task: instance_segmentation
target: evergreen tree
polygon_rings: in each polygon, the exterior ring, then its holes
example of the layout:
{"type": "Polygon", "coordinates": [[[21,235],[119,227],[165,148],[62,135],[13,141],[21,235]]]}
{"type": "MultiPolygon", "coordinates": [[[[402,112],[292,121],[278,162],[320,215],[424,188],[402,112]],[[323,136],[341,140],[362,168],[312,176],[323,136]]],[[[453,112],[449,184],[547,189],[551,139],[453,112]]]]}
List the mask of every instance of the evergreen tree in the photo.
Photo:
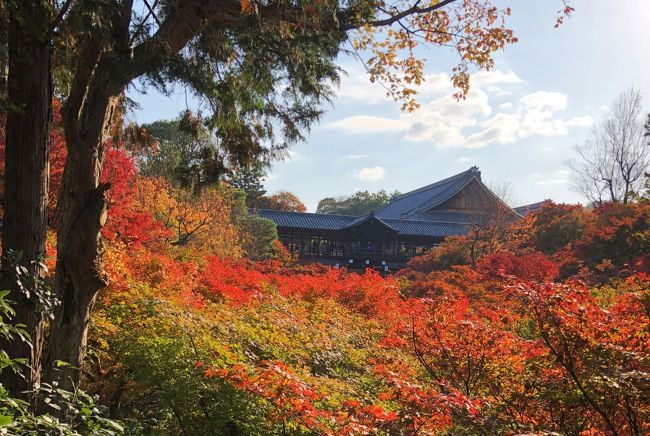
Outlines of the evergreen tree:
{"type": "Polygon", "coordinates": [[[138,159],[138,166],[141,173],[148,177],[163,177],[176,186],[188,189],[197,194],[205,187],[217,183],[227,170],[216,139],[203,124],[201,118],[193,115],[190,111],[186,111],[178,119],[171,121],[162,120],[140,126],[128,126],[127,135],[138,159]]]}
{"type": "Polygon", "coordinates": [[[259,201],[266,193],[263,184],[263,179],[266,175],[266,167],[264,163],[257,162],[245,167],[241,168],[231,173],[227,180],[231,185],[245,192],[246,194],[246,204],[249,209],[254,209],[259,208],[259,201]]]}
{"type": "Polygon", "coordinates": [[[367,191],[359,191],[349,196],[336,198],[330,197],[320,200],[317,207],[317,213],[345,215],[363,215],[380,209],[386,205],[394,198],[401,194],[397,191],[390,194],[383,189],[375,193],[371,193],[367,191]]]}

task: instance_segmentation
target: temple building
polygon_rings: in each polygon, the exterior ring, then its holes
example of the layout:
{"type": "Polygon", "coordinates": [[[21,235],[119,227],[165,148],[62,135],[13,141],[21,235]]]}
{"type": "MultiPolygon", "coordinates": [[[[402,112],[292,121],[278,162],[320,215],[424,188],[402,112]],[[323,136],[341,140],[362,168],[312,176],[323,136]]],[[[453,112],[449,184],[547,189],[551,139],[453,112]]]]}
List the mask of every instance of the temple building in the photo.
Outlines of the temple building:
{"type": "Polygon", "coordinates": [[[498,215],[510,220],[519,219],[520,215],[508,206],[481,181],[481,173],[476,166],[468,170],[445,179],[398,196],[381,209],[362,216],[354,216],[262,210],[256,211],[260,216],[270,219],[276,224],[280,240],[286,248],[304,262],[317,262],[355,270],[373,268],[386,273],[402,268],[410,258],[435,248],[448,236],[465,234],[473,227],[483,225],[498,215]]]}

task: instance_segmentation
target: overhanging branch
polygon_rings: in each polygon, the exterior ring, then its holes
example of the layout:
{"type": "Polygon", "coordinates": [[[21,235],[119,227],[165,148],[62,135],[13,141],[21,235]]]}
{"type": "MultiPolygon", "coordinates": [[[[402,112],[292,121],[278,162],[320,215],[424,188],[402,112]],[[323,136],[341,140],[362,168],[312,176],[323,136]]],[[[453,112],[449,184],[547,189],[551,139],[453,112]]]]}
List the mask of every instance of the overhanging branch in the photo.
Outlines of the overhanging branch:
{"type": "Polygon", "coordinates": [[[419,1],[417,2],[411,7],[384,19],[350,25],[346,26],[345,30],[350,30],[365,26],[378,27],[390,26],[396,22],[411,15],[426,13],[441,9],[458,0],[443,0],[435,4],[425,7],[419,7],[419,1]]]}

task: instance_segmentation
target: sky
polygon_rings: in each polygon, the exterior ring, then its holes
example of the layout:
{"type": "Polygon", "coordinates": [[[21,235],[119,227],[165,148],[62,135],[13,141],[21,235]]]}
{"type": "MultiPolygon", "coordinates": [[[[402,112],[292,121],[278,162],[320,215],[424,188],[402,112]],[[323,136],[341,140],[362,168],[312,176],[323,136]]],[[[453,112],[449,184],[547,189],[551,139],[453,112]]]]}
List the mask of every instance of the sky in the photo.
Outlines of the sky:
{"type": "MultiPolygon", "coordinates": [[[[472,76],[471,89],[465,101],[456,102],[449,77],[456,60],[452,52],[444,48],[421,49],[417,54],[426,59],[426,81],[419,91],[420,109],[412,113],[400,112],[400,103],[387,98],[381,85],[371,83],[360,62],[350,57],[340,58],[339,63],[346,72],[332,105],[325,108],[327,113],[307,136],[306,141],[293,146],[286,160],[274,164],[264,184],[268,192],[287,190],[298,195],[310,211],[315,211],[319,200],[326,197],[348,195],[360,190],[409,191],[465,170],[475,165],[481,170],[482,180],[492,186],[509,186],[509,201],[515,206],[551,199],[557,202],[585,202],[571,187],[571,173],[566,161],[575,158],[573,146],[587,138],[593,125],[603,118],[614,99],[624,90],[633,87],[644,93],[644,108],[650,113],[650,0],[571,0],[576,12],[559,28],[554,28],[556,15],[562,0],[498,0],[513,7],[509,24],[520,41],[495,55],[496,67],[488,72],[477,72],[472,76]]],[[[139,123],[174,118],[194,102],[182,89],[176,89],[169,98],[150,91],[145,95],[131,90],[128,95],[141,105],[131,116],[139,123]]]]}

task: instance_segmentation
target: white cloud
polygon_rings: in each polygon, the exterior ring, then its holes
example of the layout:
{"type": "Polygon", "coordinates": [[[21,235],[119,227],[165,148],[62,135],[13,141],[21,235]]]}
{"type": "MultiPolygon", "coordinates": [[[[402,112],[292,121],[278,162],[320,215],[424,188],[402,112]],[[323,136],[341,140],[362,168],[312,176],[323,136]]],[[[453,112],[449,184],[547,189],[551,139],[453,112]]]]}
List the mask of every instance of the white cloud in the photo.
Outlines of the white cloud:
{"type": "Polygon", "coordinates": [[[487,116],[493,111],[488,102],[488,96],[484,91],[475,88],[470,90],[465,100],[457,101],[451,93],[435,99],[425,104],[418,110],[412,113],[402,115],[400,119],[410,125],[406,137],[409,141],[421,141],[430,140],[440,147],[461,145],[464,141],[463,129],[477,124],[477,118],[487,116]]]}
{"type": "Polygon", "coordinates": [[[347,156],[348,159],[355,160],[362,159],[368,156],[365,154],[351,154],[347,156]]]}
{"type": "Polygon", "coordinates": [[[562,93],[556,92],[539,91],[525,95],[519,99],[520,101],[527,109],[539,111],[551,111],[564,110],[566,107],[568,99],[567,95],[562,93]]]}
{"type": "Polygon", "coordinates": [[[345,118],[334,122],[328,123],[324,125],[325,128],[342,130],[353,134],[376,133],[382,133],[408,130],[409,126],[408,124],[400,120],[364,115],[358,115],[345,118]]]}
{"type": "Polygon", "coordinates": [[[379,166],[373,167],[365,167],[361,169],[355,173],[355,177],[360,180],[367,181],[378,181],[384,179],[385,169],[379,166]]]}
{"type": "Polygon", "coordinates": [[[489,85],[485,87],[486,91],[493,96],[498,97],[503,97],[512,95],[512,92],[506,90],[499,86],[491,85],[489,85]]]}
{"type": "Polygon", "coordinates": [[[566,184],[567,180],[564,178],[551,178],[549,179],[541,180],[536,183],[541,186],[561,185],[566,184]]]}
{"type": "Polygon", "coordinates": [[[292,149],[287,149],[286,151],[286,155],[285,160],[290,161],[304,161],[308,159],[302,154],[292,149]]]}
{"type": "Polygon", "coordinates": [[[570,119],[566,121],[566,125],[568,126],[583,127],[590,127],[595,121],[592,117],[588,116],[579,116],[570,119]]]}
{"type": "Polygon", "coordinates": [[[461,163],[467,162],[471,160],[469,159],[471,158],[464,156],[461,157],[456,160],[461,163]]]}
{"type": "MultiPolygon", "coordinates": [[[[560,118],[556,118],[556,113],[566,108],[568,97],[564,94],[556,92],[538,91],[521,97],[518,104],[513,113],[500,112],[480,124],[483,130],[470,134],[465,142],[465,146],[471,148],[482,147],[492,143],[501,144],[507,144],[514,143],[521,139],[534,135],[551,136],[566,135],[568,123],[560,118]]],[[[513,103],[509,102],[498,106],[502,109],[510,109],[514,107],[513,103]]]]}
{"type": "Polygon", "coordinates": [[[523,138],[535,135],[552,136],[566,135],[568,133],[563,119],[554,119],[554,110],[544,110],[540,111],[536,110],[530,110],[523,113],[523,116],[520,129],[518,133],[521,138],[523,138]]]}
{"type": "Polygon", "coordinates": [[[519,139],[519,131],[521,127],[521,119],[519,114],[512,114],[498,113],[492,118],[481,123],[482,131],[471,134],[466,138],[465,146],[469,148],[477,148],[482,147],[491,143],[504,144],[509,144],[515,142],[519,139]]]}
{"type": "Polygon", "coordinates": [[[499,70],[493,70],[489,71],[481,71],[472,75],[471,78],[471,82],[472,86],[480,86],[488,84],[517,84],[525,82],[514,71],[510,70],[506,72],[499,70]]]}
{"type": "MultiPolygon", "coordinates": [[[[473,74],[472,86],[464,100],[456,100],[448,75],[442,73],[428,75],[419,99],[422,107],[411,113],[404,113],[395,118],[366,115],[356,115],[326,124],[326,128],[339,129],[352,134],[403,132],[405,140],[413,142],[429,142],[439,147],[455,147],[478,148],[493,144],[511,144],[531,136],[556,136],[567,135],[569,128],[582,128],[590,126],[595,121],[589,116],[576,116],[567,119],[560,114],[568,107],[568,97],[565,93],[539,90],[522,95],[521,90],[516,93],[520,96],[510,99],[497,105],[489,101],[499,95],[506,95],[518,90],[515,86],[526,82],[513,71],[494,70],[473,74]],[[430,98],[423,97],[430,94],[430,98]]],[[[366,102],[372,103],[372,98],[368,93],[366,102]]],[[[357,91],[365,95],[365,91],[357,91]]]]}
{"type": "Polygon", "coordinates": [[[445,73],[440,73],[436,74],[429,74],[424,76],[424,81],[420,86],[416,88],[419,96],[423,96],[433,94],[438,94],[452,90],[452,83],[449,76],[445,73]]]}
{"type": "Polygon", "coordinates": [[[369,74],[358,64],[351,64],[342,66],[346,73],[342,74],[340,85],[336,95],[342,98],[363,101],[368,104],[376,104],[388,102],[390,99],[386,94],[386,89],[382,87],[380,83],[372,83],[369,78],[369,74]]]}
{"type": "Polygon", "coordinates": [[[512,95],[512,91],[504,88],[523,83],[525,81],[519,77],[514,71],[490,70],[492,71],[481,71],[472,75],[470,82],[471,86],[484,89],[489,95],[502,97],[512,95]]]}
{"type": "Polygon", "coordinates": [[[531,175],[533,178],[537,179],[536,184],[539,186],[552,186],[563,185],[567,184],[569,173],[569,171],[565,169],[560,169],[551,173],[543,174],[535,173],[531,175]]]}

